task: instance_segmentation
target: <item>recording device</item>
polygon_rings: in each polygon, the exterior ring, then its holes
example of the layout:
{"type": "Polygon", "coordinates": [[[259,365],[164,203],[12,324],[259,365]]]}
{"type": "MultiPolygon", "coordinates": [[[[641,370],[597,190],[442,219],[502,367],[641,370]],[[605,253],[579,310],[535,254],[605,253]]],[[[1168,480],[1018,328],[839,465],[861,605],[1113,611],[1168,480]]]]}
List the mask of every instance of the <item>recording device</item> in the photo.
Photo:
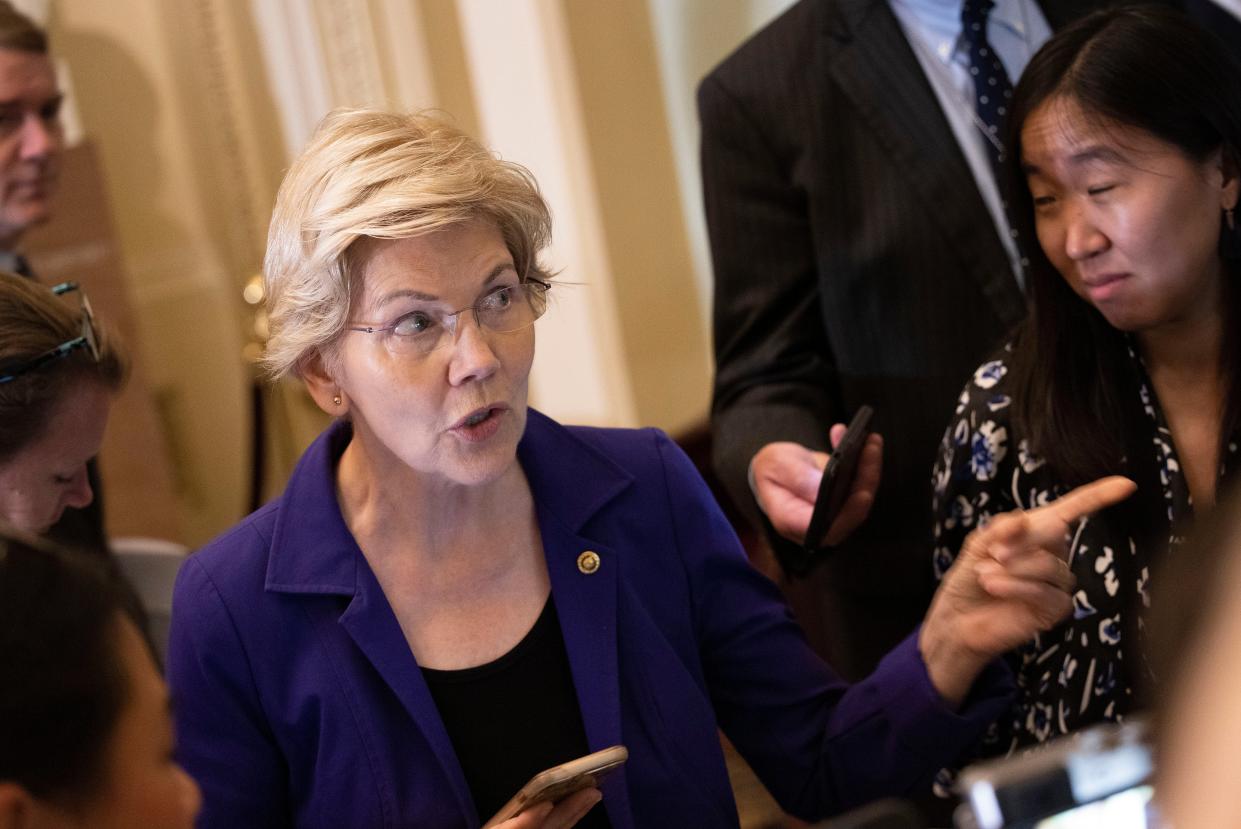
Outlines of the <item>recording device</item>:
{"type": "Polygon", "coordinates": [[[859,408],[842,438],[833,451],[825,468],[804,542],[805,551],[812,553],[821,548],[824,537],[841,510],[852,488],[861,453],[870,434],[870,423],[874,410],[869,406],[864,405],[859,408]]]}
{"type": "Polygon", "coordinates": [[[546,801],[557,802],[580,790],[598,786],[601,780],[624,763],[629,756],[626,747],[617,745],[564,763],[538,773],[485,825],[485,829],[517,816],[530,807],[546,801]]]}
{"type": "Polygon", "coordinates": [[[1056,741],[1025,755],[992,761],[967,768],[961,775],[957,788],[965,801],[954,815],[958,829],[1159,829],[1151,800],[1152,755],[1144,722],[1131,721],[1123,725],[1099,726],[1056,741]]]}

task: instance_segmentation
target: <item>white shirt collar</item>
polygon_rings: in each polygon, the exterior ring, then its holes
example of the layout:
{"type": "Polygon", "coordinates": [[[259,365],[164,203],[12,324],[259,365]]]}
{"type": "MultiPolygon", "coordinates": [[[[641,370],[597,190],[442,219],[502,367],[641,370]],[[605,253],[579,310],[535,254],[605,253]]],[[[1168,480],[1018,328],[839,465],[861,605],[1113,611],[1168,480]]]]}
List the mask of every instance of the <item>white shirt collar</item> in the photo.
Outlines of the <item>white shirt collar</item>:
{"type": "MultiPolygon", "coordinates": [[[[915,23],[919,34],[937,57],[945,64],[949,64],[963,48],[961,17],[961,0],[891,0],[891,4],[904,17],[915,23]]],[[[1027,39],[1028,17],[1023,5],[1032,0],[997,0],[988,18],[988,25],[1002,26],[1010,31],[1016,39],[1027,39]]]]}

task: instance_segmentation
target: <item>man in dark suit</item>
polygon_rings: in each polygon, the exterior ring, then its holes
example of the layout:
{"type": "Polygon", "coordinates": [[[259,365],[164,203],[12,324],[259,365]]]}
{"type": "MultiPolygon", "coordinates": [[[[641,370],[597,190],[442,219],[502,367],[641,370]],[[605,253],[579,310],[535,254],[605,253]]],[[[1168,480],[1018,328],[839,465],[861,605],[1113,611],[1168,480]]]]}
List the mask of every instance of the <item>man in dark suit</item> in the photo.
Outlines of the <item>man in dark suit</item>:
{"type": "MultiPolygon", "coordinates": [[[[27,262],[19,253],[19,244],[26,232],[50,219],[64,145],[59,113],[62,97],[44,31],[4,0],[0,0],[0,268],[34,278],[27,262]]],[[[98,551],[106,548],[96,466],[93,462],[87,468],[95,498],[88,507],[67,509],[59,522],[50,530],[50,535],[65,544],[98,551]]]]}
{"type": "MultiPolygon", "coordinates": [[[[847,421],[862,403],[875,407],[874,428],[885,437],[883,479],[868,521],[802,578],[790,577],[785,589],[814,646],[843,674],[857,678],[921,619],[932,591],[929,476],[936,446],[967,376],[1024,314],[1015,244],[1004,238],[1007,227],[980,131],[972,135],[973,95],[959,108],[952,73],[950,37],[939,52],[932,34],[915,37],[918,21],[895,0],[801,0],[707,75],[699,90],[705,199],[716,279],[714,325],[717,371],[713,409],[715,464],[733,499],[755,521],[763,520],[778,557],[789,562],[806,528],[783,512],[781,503],[813,501],[830,424],[847,421]]],[[[1014,77],[1049,32],[1093,7],[1079,0],[1002,2],[1016,37],[1014,77]]],[[[924,3],[927,15],[944,14],[942,3],[924,3]]],[[[951,14],[962,30],[960,4],[951,14]]]]}

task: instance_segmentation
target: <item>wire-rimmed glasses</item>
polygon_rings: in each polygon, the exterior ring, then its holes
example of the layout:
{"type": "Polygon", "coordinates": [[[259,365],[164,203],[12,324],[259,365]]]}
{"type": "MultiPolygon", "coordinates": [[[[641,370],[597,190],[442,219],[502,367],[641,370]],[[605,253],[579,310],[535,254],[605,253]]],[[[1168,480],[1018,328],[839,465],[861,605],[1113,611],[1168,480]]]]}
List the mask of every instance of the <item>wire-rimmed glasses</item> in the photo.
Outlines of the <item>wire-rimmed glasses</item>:
{"type": "Polygon", "coordinates": [[[0,367],[0,384],[8,383],[55,360],[66,356],[80,348],[86,348],[95,362],[99,362],[100,354],[93,310],[86,294],[76,282],[64,282],[51,287],[51,293],[59,296],[76,291],[79,297],[82,317],[79,335],[31,359],[16,365],[0,367]]]}
{"type": "Polygon", "coordinates": [[[355,325],[347,327],[349,331],[384,335],[384,343],[393,353],[422,355],[453,343],[461,315],[471,311],[480,329],[496,333],[510,333],[529,327],[545,312],[550,284],[537,280],[530,280],[515,284],[497,287],[487,293],[474,305],[452,312],[444,312],[432,309],[420,309],[407,312],[391,323],[384,325],[355,325]]]}

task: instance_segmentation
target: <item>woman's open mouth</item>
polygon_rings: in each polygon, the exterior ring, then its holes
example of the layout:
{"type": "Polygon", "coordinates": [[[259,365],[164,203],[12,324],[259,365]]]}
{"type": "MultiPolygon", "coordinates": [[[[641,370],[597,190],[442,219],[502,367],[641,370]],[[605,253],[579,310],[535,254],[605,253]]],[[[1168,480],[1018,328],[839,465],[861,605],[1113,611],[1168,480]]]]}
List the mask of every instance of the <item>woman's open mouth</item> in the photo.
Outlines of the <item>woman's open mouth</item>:
{"type": "Polygon", "coordinates": [[[459,420],[448,430],[467,442],[480,442],[492,437],[499,428],[503,416],[508,410],[507,406],[491,405],[474,411],[459,420]]]}

